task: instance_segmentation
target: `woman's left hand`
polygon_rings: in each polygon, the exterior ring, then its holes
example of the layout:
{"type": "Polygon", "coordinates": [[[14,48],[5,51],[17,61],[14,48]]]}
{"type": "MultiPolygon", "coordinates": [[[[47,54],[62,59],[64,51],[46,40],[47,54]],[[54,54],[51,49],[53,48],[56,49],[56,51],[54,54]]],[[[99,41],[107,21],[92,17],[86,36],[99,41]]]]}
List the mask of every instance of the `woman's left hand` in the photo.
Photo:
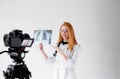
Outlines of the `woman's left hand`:
{"type": "Polygon", "coordinates": [[[68,59],[65,55],[61,49],[55,46],[51,45],[51,47],[55,49],[57,52],[61,54],[61,55],[65,60],[66,62],[68,59]]]}
{"type": "Polygon", "coordinates": [[[61,48],[59,48],[56,46],[51,45],[51,47],[57,51],[58,52],[62,51],[59,49],[61,48]]]}

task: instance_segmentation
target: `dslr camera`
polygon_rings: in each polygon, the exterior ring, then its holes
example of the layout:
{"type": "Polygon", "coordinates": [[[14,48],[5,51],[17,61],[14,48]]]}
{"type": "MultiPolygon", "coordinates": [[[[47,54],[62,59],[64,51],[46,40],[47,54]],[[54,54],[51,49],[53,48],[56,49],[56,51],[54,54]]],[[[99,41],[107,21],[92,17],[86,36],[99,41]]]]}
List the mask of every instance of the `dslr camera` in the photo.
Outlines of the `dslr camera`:
{"type": "Polygon", "coordinates": [[[8,52],[11,58],[16,60],[18,63],[22,57],[23,58],[21,55],[22,53],[26,53],[29,51],[25,51],[26,46],[27,47],[31,47],[31,46],[33,43],[34,39],[32,38],[30,38],[29,34],[25,33],[23,35],[22,30],[14,30],[9,33],[4,35],[3,40],[6,47],[10,47],[8,48],[8,52]]]}

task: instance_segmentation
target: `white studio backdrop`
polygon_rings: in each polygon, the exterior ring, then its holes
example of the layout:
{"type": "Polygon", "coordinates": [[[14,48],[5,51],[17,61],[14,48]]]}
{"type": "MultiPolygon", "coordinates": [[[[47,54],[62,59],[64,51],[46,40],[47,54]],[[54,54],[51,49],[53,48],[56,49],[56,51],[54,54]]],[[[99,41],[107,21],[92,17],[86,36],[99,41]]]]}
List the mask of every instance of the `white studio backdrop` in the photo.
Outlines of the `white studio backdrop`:
{"type": "MultiPolygon", "coordinates": [[[[7,33],[8,33],[14,29],[19,29],[23,30],[23,33],[28,33],[32,38],[34,30],[44,30],[48,29],[53,30],[52,43],[54,46],[57,41],[59,29],[60,25],[65,21],[67,21],[71,23],[74,27],[75,32],[77,41],[81,46],[82,50],[79,55],[78,60],[76,64],[76,69],[77,79],[120,79],[120,57],[119,59],[120,53],[120,37],[119,33],[120,29],[119,20],[120,22],[119,13],[119,4],[119,0],[0,0],[0,28],[1,26],[0,33],[0,51],[7,50],[7,47],[4,46],[3,39],[3,35],[7,33]]],[[[29,52],[26,56],[24,60],[32,74],[32,78],[30,79],[52,79],[52,75],[55,65],[50,65],[46,63],[41,54],[38,47],[39,42],[34,42],[34,43],[31,48],[26,48],[29,52]]],[[[0,79],[4,79],[2,71],[7,69],[8,65],[12,63],[12,59],[10,58],[8,54],[4,53],[4,54],[0,55],[0,79]]],[[[48,46],[50,45],[45,45],[45,50],[49,56],[50,55],[55,51],[48,46]]]]}

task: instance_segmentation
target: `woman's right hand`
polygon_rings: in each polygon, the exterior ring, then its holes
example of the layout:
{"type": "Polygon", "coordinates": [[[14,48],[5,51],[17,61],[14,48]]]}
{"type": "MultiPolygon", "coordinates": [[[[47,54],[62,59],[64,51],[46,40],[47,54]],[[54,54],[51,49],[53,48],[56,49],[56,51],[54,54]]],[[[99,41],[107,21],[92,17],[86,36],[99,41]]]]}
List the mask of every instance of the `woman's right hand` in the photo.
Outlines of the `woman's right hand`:
{"type": "Polygon", "coordinates": [[[46,60],[48,59],[48,57],[44,51],[43,48],[43,44],[41,42],[39,45],[39,48],[46,60]]]}
{"type": "Polygon", "coordinates": [[[43,44],[41,42],[39,45],[40,50],[43,51],[43,44]]]}

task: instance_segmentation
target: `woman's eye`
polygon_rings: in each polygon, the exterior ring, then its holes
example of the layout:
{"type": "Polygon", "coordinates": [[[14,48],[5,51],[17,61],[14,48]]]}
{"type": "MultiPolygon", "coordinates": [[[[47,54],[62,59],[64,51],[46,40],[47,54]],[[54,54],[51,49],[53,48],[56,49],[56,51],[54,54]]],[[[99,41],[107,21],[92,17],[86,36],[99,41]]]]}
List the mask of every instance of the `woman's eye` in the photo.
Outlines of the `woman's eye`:
{"type": "Polygon", "coordinates": [[[68,32],[68,30],[61,30],[61,32],[68,32]]]}

